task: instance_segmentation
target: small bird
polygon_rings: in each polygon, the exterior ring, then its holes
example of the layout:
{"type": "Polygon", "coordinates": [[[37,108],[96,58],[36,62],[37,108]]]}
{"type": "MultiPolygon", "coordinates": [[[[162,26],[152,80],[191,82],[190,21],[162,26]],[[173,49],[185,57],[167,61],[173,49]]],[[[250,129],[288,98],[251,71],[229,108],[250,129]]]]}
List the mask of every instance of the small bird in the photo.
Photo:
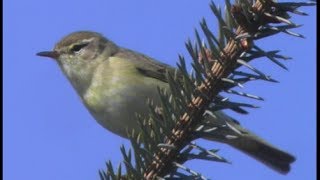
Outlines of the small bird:
{"type": "MultiPolygon", "coordinates": [[[[81,98],[82,101],[92,115],[100,125],[112,132],[120,136],[127,138],[127,130],[137,132],[140,128],[134,114],[148,115],[148,110],[147,100],[150,99],[156,104],[160,103],[157,87],[169,89],[168,81],[166,78],[166,72],[176,70],[173,67],[155,60],[147,56],[131,50],[120,47],[100,34],[95,32],[85,31],[80,31],[69,34],[56,44],[53,51],[45,51],[37,53],[38,56],[49,57],[55,59],[61,69],[81,98]]],[[[290,171],[290,164],[295,161],[295,157],[273,146],[246,129],[240,126],[238,122],[220,111],[214,112],[215,118],[210,116],[208,119],[212,124],[217,124],[226,122],[235,129],[231,130],[225,129],[219,132],[221,136],[208,137],[209,140],[221,142],[229,145],[247,154],[280,173],[285,174],[290,171]],[[235,130],[241,133],[236,134],[239,138],[227,138],[227,135],[234,134],[235,130]]]]}

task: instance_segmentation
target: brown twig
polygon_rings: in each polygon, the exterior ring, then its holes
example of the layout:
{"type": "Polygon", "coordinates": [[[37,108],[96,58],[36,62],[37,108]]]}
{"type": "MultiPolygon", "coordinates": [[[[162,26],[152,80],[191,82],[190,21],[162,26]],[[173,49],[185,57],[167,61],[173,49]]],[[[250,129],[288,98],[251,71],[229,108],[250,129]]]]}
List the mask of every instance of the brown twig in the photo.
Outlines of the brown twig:
{"type": "MultiPolygon", "coordinates": [[[[171,136],[167,138],[165,143],[175,147],[171,149],[165,148],[161,148],[155,155],[153,162],[148,167],[144,175],[144,179],[156,179],[156,177],[162,177],[169,173],[173,166],[173,163],[180,151],[191,139],[191,133],[194,127],[201,121],[203,113],[213,99],[223,88],[224,84],[221,80],[221,78],[226,78],[237,66],[237,60],[244,51],[248,50],[246,45],[244,48],[243,43],[252,43],[251,40],[244,41],[245,39],[240,42],[230,38],[222,53],[220,53],[222,64],[218,62],[214,63],[211,69],[210,75],[205,81],[205,82],[198,86],[197,91],[201,92],[198,94],[206,94],[206,97],[200,96],[195,96],[192,101],[188,106],[187,111],[180,118],[172,132],[171,136]]],[[[237,19],[239,25],[236,31],[236,35],[255,32],[259,26],[268,23],[266,22],[252,22],[257,23],[248,27],[247,21],[242,21],[240,13],[237,19]]],[[[259,14],[263,14],[267,8],[270,9],[270,7],[265,7],[271,3],[262,3],[258,0],[252,8],[255,12],[259,12],[259,14]]],[[[236,9],[235,14],[242,12],[236,9]]]]}

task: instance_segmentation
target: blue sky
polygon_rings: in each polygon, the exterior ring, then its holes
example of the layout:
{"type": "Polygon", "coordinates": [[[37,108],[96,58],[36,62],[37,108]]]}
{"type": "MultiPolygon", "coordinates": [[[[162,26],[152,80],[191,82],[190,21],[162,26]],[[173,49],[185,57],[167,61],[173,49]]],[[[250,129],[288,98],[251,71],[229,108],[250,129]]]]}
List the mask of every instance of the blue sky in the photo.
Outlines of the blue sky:
{"type": "MultiPolygon", "coordinates": [[[[32,0],[28,1],[6,0],[4,4],[4,85],[4,153],[4,179],[60,180],[69,179],[98,179],[98,169],[105,169],[105,161],[110,160],[117,165],[122,158],[119,149],[121,144],[129,145],[128,141],[108,132],[98,125],[81,103],[79,98],[54,61],[35,56],[36,52],[52,49],[55,43],[68,33],[80,30],[93,30],[101,33],[121,46],[141,52],[171,65],[175,65],[178,59],[178,53],[184,55],[191,62],[183,43],[189,38],[194,39],[194,28],[199,28],[199,22],[202,17],[206,17],[212,29],[217,29],[208,5],[210,1],[206,0],[202,1],[165,0],[159,1],[137,0],[138,1],[120,0],[65,1],[59,0],[32,0]]],[[[316,56],[315,7],[302,8],[311,16],[294,18],[295,22],[304,26],[293,31],[306,35],[306,39],[295,38],[287,35],[280,35],[256,43],[266,50],[281,49],[283,54],[294,58],[286,63],[290,71],[283,70],[263,58],[252,63],[281,82],[276,84],[261,82],[255,82],[247,85],[244,91],[265,97],[265,102],[250,101],[262,107],[251,110],[248,116],[229,113],[245,126],[273,144],[295,155],[297,160],[292,167],[292,171],[286,176],[275,173],[251,158],[225,145],[200,140],[198,143],[209,148],[219,148],[221,155],[233,162],[233,165],[200,161],[191,161],[187,166],[199,171],[204,175],[213,179],[291,179],[316,179],[316,56]]],[[[222,5],[224,1],[215,1],[222,5]]]]}

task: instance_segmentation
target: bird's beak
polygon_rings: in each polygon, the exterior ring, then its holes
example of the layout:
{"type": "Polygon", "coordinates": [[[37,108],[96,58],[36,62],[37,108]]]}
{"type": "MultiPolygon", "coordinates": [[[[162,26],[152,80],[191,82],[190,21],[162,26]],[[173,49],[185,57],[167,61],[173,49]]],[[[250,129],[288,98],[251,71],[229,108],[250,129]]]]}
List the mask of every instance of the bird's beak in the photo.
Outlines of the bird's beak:
{"type": "Polygon", "coordinates": [[[59,53],[56,51],[41,51],[43,52],[39,52],[35,55],[46,57],[49,57],[55,59],[57,59],[59,57],[59,53]]]}

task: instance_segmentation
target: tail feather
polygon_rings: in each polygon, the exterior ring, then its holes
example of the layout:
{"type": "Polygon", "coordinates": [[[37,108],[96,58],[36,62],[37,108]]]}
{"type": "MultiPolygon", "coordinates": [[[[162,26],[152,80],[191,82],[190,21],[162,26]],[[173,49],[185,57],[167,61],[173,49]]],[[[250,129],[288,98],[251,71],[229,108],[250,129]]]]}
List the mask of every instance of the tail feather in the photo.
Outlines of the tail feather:
{"type": "Polygon", "coordinates": [[[271,168],[282,174],[287,174],[290,170],[290,164],[295,161],[295,157],[273,146],[257,136],[257,135],[242,127],[239,122],[219,111],[214,112],[215,117],[213,118],[211,117],[207,119],[210,124],[214,126],[219,126],[227,124],[227,128],[219,128],[210,134],[206,135],[205,139],[221,142],[229,145],[243,152],[252,157],[271,168]],[[238,138],[228,138],[227,134],[233,136],[238,138]]]}
{"type": "Polygon", "coordinates": [[[294,162],[295,161],[295,157],[289,154],[270,145],[265,143],[259,139],[257,139],[250,137],[242,137],[238,139],[235,139],[231,142],[228,144],[243,152],[263,163],[269,167],[279,172],[279,173],[286,174],[290,171],[290,164],[294,162]]]}

